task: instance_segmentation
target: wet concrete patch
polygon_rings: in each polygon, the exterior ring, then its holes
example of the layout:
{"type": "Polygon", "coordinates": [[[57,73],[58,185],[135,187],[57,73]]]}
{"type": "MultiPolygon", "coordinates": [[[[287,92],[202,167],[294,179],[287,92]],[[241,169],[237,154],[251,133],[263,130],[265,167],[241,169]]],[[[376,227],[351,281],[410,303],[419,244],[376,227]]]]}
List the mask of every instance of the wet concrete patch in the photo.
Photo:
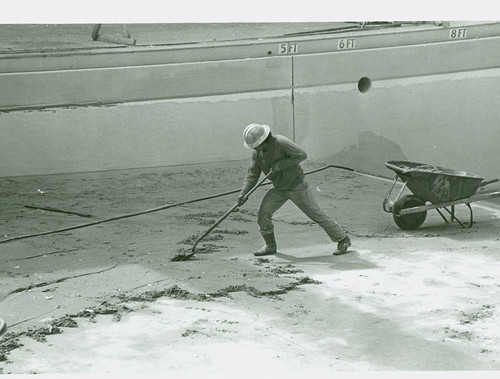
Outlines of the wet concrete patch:
{"type": "Polygon", "coordinates": [[[125,305],[120,304],[116,305],[105,301],[93,308],[88,308],[74,314],[69,314],[59,318],[55,319],[50,318],[44,321],[44,325],[36,327],[35,326],[29,327],[24,331],[18,332],[10,332],[5,334],[0,340],[0,360],[7,360],[7,356],[9,352],[24,345],[19,341],[23,337],[29,337],[39,342],[47,342],[47,336],[64,333],[62,328],[78,328],[78,322],[74,319],[83,318],[95,323],[97,315],[113,315],[113,321],[120,321],[122,313],[132,311],[125,305]]]}
{"type": "Polygon", "coordinates": [[[193,294],[186,290],[181,289],[177,286],[173,286],[162,290],[157,290],[147,291],[141,294],[131,295],[126,295],[122,294],[117,296],[120,300],[126,302],[135,301],[152,302],[162,297],[165,297],[183,300],[187,300],[206,301],[211,300],[210,296],[203,294],[193,294]]]}
{"type": "Polygon", "coordinates": [[[235,235],[244,235],[249,233],[248,230],[238,230],[220,229],[216,229],[215,228],[214,233],[222,234],[235,235]]]}
{"type": "MultiPolygon", "coordinates": [[[[221,248],[224,248],[224,246],[220,246],[212,244],[204,243],[196,247],[195,251],[193,252],[196,254],[209,254],[220,251],[221,248]]],[[[181,248],[176,251],[178,256],[183,255],[190,255],[193,253],[192,248],[181,248]]],[[[192,259],[196,259],[194,258],[189,258],[192,259]]]]}
{"type": "MultiPolygon", "coordinates": [[[[179,242],[178,243],[178,244],[191,245],[195,243],[197,239],[201,237],[201,235],[193,235],[179,242]]],[[[218,241],[224,239],[223,235],[218,233],[218,234],[207,235],[207,236],[203,238],[203,240],[208,241],[218,241]]]]}
{"type": "Polygon", "coordinates": [[[294,266],[290,264],[287,265],[283,267],[278,266],[270,270],[271,272],[278,275],[281,274],[294,274],[301,273],[305,272],[301,269],[294,266]]]}
{"type": "MultiPolygon", "coordinates": [[[[24,331],[16,333],[6,333],[0,341],[0,361],[7,361],[8,353],[22,346],[21,337],[29,337],[41,343],[47,342],[47,336],[63,333],[63,328],[78,328],[77,319],[81,318],[93,323],[97,322],[97,316],[111,315],[113,321],[120,322],[123,314],[135,311],[134,307],[127,305],[136,302],[154,302],[162,298],[168,298],[178,300],[186,300],[201,302],[213,302],[216,298],[230,297],[232,293],[243,292],[254,298],[260,298],[264,297],[279,300],[278,295],[284,295],[300,286],[308,284],[320,284],[322,283],[309,277],[301,277],[285,285],[279,286],[274,290],[260,290],[255,287],[244,284],[230,285],[214,292],[208,293],[193,293],[175,285],[161,290],[146,291],[140,294],[121,294],[113,296],[120,301],[116,304],[104,300],[99,306],[84,309],[74,314],[68,314],[57,319],[46,319],[43,326],[28,328],[24,331]]],[[[294,273],[300,271],[293,269],[294,273]]]]}

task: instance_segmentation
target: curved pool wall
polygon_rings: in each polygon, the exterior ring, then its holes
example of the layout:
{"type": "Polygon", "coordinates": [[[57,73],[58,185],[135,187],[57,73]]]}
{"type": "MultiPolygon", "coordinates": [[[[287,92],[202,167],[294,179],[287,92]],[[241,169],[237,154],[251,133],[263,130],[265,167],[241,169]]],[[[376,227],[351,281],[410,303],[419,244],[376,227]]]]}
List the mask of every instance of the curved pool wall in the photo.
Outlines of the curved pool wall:
{"type": "Polygon", "coordinates": [[[347,33],[161,47],[126,47],[67,52],[6,54],[0,55],[0,177],[148,167],[248,159],[249,153],[242,145],[242,130],[250,122],[269,123],[276,133],[287,135],[305,148],[312,160],[345,165],[367,173],[392,177],[384,162],[390,160],[417,161],[465,171],[489,178],[499,176],[500,158],[497,153],[500,140],[497,105],[500,101],[500,23],[483,24],[458,27],[431,26],[400,28],[396,30],[347,33]]]}

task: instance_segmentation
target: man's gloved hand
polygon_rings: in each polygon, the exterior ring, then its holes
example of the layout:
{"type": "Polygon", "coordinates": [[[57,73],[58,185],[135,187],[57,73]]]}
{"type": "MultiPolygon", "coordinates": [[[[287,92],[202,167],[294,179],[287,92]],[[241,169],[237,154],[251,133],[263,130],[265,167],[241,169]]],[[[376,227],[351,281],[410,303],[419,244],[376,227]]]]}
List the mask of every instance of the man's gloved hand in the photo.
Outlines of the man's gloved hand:
{"type": "Polygon", "coordinates": [[[268,177],[269,180],[273,180],[274,179],[279,175],[280,169],[274,167],[278,167],[280,166],[275,163],[272,168],[268,177]]]}
{"type": "Polygon", "coordinates": [[[245,204],[248,199],[249,198],[243,195],[240,195],[237,200],[238,207],[239,206],[241,206],[245,204]]]}
{"type": "Polygon", "coordinates": [[[271,170],[271,173],[268,178],[271,180],[275,179],[279,173],[279,172],[283,170],[284,166],[282,161],[275,161],[271,170]]]}
{"type": "Polygon", "coordinates": [[[278,161],[274,162],[272,169],[273,172],[276,173],[284,169],[284,165],[281,159],[280,161],[278,161]]]}

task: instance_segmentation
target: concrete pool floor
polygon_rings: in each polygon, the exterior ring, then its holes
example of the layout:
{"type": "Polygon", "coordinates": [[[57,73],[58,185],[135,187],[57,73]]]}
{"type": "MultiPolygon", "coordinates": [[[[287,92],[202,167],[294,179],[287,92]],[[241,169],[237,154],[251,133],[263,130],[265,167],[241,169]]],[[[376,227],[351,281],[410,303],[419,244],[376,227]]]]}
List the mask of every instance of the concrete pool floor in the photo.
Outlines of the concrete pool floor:
{"type": "MultiPolygon", "coordinates": [[[[475,227],[464,230],[455,223],[445,224],[436,212],[430,212],[423,226],[411,232],[397,229],[390,214],[382,212],[381,203],[392,182],[332,168],[306,176],[320,204],[347,230],[354,242],[348,255],[332,256],[334,246],[319,227],[313,224],[292,204],[287,204],[275,215],[279,254],[259,260],[250,253],[262,245],[255,220],[259,202],[268,187],[259,188],[242,209],[232,214],[199,245],[203,251],[184,263],[169,260],[181,250],[191,248],[193,240],[235,203],[236,193],[124,219],[0,244],[0,314],[9,328],[0,342],[2,357],[0,369],[3,374],[135,373],[210,374],[215,376],[238,373],[292,373],[347,371],[499,370],[500,349],[498,259],[500,214],[498,207],[487,203],[474,203],[475,227]]],[[[248,161],[196,165],[44,176],[2,178],[0,185],[0,240],[56,230],[240,189],[248,161]]],[[[306,172],[322,165],[309,161],[304,166],[306,172]]],[[[457,208],[458,216],[467,219],[467,211],[457,208]]]]}

